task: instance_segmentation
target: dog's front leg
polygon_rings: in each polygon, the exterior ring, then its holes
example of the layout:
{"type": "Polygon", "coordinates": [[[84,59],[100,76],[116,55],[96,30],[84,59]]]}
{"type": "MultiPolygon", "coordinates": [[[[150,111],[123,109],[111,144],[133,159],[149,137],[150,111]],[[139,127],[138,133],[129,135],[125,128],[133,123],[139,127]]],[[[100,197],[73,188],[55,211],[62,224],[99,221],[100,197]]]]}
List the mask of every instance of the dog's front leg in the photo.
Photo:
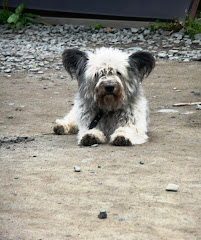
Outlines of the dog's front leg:
{"type": "Polygon", "coordinates": [[[54,132],[59,135],[70,134],[74,134],[78,132],[78,129],[76,117],[76,111],[74,107],[73,107],[69,113],[62,119],[57,119],[56,122],[56,126],[54,128],[54,132]]]}
{"type": "Polygon", "coordinates": [[[145,143],[148,139],[148,137],[146,134],[146,132],[140,130],[134,125],[127,125],[123,127],[120,127],[117,129],[115,131],[111,136],[110,139],[110,143],[117,146],[132,146],[132,145],[145,143]]]}
{"type": "Polygon", "coordinates": [[[91,129],[87,129],[86,127],[80,126],[79,127],[78,140],[78,144],[81,145],[86,146],[90,146],[94,144],[106,143],[106,138],[102,131],[99,131],[101,130],[95,128],[91,129]]]}

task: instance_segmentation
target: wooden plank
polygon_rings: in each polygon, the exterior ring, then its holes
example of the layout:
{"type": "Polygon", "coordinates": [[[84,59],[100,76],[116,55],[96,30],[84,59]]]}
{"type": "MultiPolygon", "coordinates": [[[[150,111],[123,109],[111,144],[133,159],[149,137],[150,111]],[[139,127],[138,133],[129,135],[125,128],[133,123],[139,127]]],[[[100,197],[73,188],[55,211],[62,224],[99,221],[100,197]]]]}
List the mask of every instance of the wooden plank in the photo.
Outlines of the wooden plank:
{"type": "Polygon", "coordinates": [[[186,106],[199,105],[201,104],[201,102],[191,102],[189,103],[177,103],[172,105],[175,107],[182,106],[186,106]]]}
{"type": "Polygon", "coordinates": [[[190,14],[191,18],[195,18],[196,13],[200,0],[194,0],[191,8],[190,14]]]}

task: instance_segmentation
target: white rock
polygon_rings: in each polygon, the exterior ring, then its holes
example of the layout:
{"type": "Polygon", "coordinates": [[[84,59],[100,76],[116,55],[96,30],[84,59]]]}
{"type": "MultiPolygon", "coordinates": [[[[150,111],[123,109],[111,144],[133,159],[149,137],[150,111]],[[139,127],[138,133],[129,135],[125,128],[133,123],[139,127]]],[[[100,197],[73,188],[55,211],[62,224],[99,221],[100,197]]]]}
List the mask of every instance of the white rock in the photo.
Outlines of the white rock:
{"type": "Polygon", "coordinates": [[[92,147],[98,147],[98,144],[94,144],[92,145],[90,146],[92,147]]]}
{"type": "Polygon", "coordinates": [[[196,110],[201,110],[201,105],[199,104],[196,105],[196,110]]]}
{"type": "Polygon", "coordinates": [[[179,111],[172,109],[171,109],[162,109],[156,112],[161,113],[175,113],[179,111]]]}
{"type": "Polygon", "coordinates": [[[81,172],[81,168],[77,166],[74,166],[74,171],[77,172],[81,172]]]}
{"type": "Polygon", "coordinates": [[[166,187],[166,191],[176,191],[174,192],[178,191],[179,186],[175,184],[168,184],[166,187]]]}
{"type": "Polygon", "coordinates": [[[83,163],[88,163],[88,161],[84,160],[80,161],[83,163]]]}
{"type": "Polygon", "coordinates": [[[180,115],[189,115],[194,113],[196,113],[192,111],[188,111],[186,112],[180,113],[180,115]]]}

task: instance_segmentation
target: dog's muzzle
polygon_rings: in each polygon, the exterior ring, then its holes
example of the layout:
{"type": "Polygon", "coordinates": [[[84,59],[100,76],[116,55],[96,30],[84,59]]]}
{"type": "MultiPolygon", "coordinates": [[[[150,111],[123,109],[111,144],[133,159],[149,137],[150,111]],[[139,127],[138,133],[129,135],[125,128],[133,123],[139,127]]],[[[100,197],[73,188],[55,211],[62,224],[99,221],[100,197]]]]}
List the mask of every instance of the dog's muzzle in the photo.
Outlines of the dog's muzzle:
{"type": "Polygon", "coordinates": [[[114,79],[107,79],[105,78],[97,84],[96,89],[96,98],[98,105],[100,109],[104,109],[110,111],[117,109],[121,104],[123,99],[123,91],[121,83],[118,80],[114,79]]]}

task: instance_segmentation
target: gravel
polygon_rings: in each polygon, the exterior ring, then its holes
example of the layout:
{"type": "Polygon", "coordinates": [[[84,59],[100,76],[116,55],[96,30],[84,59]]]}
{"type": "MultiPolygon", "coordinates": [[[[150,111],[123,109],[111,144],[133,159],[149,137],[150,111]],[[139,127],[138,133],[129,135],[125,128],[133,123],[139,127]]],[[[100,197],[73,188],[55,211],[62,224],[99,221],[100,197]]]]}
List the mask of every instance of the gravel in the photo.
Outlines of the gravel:
{"type": "Polygon", "coordinates": [[[53,26],[39,25],[28,26],[21,30],[17,30],[7,29],[7,25],[0,25],[0,47],[1,51],[0,60],[0,71],[6,74],[10,74],[16,71],[24,71],[26,70],[38,74],[44,74],[49,68],[54,69],[59,71],[62,67],[61,60],[61,55],[65,48],[76,48],[84,51],[103,46],[110,47],[116,47],[131,53],[141,50],[145,51],[149,51],[159,60],[169,60],[189,62],[190,61],[201,61],[201,39],[200,34],[196,34],[195,39],[193,41],[181,31],[171,35],[166,31],[161,31],[154,33],[148,29],[142,28],[129,28],[125,29],[111,28],[104,28],[97,30],[89,26],[77,25],[70,25],[66,24],[53,26]]]}
{"type": "Polygon", "coordinates": [[[35,137],[21,136],[17,136],[19,137],[6,137],[0,138],[0,143],[14,143],[27,142],[34,141],[35,139],[35,137]]]}

